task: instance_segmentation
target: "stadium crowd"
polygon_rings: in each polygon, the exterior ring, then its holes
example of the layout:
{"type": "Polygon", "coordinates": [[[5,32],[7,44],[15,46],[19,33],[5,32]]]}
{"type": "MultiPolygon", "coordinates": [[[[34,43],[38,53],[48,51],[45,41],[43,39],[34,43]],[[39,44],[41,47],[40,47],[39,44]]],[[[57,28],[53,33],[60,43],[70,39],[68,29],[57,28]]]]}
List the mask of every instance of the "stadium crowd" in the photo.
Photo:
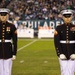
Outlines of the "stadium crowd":
{"type": "MultiPolygon", "coordinates": [[[[42,19],[56,20],[60,20],[61,18],[61,16],[60,11],[64,9],[70,9],[75,10],[75,1],[73,0],[2,0],[2,2],[0,2],[0,8],[4,7],[9,8],[11,12],[10,13],[10,20],[16,19],[19,20],[27,20],[34,19],[32,20],[37,19],[43,20],[42,19]]],[[[74,17],[75,19],[75,16],[74,17]]]]}

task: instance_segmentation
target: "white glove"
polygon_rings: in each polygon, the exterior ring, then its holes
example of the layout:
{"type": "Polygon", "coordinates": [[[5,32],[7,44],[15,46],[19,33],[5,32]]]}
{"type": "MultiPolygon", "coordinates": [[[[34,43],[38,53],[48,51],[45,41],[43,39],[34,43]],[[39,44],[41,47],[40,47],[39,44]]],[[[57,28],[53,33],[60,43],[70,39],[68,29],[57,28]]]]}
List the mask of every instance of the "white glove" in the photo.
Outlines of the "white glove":
{"type": "Polygon", "coordinates": [[[63,60],[67,59],[65,55],[64,54],[60,54],[59,58],[62,60],[63,60]]]}
{"type": "Polygon", "coordinates": [[[75,58],[75,54],[70,55],[70,57],[73,61],[75,58]]]}
{"type": "Polygon", "coordinates": [[[14,54],[12,57],[12,60],[15,60],[16,58],[16,56],[14,54]]]}

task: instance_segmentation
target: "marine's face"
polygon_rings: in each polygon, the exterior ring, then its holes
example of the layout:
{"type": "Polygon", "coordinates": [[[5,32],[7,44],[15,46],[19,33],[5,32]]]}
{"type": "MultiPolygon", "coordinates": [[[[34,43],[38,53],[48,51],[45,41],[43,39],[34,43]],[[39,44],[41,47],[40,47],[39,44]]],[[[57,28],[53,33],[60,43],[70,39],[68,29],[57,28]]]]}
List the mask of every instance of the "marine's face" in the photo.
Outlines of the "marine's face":
{"type": "Polygon", "coordinates": [[[72,15],[68,17],[63,16],[63,19],[65,23],[71,23],[72,17],[72,15]]]}
{"type": "Polygon", "coordinates": [[[8,14],[0,14],[0,20],[4,22],[7,21],[8,17],[8,14]]]}

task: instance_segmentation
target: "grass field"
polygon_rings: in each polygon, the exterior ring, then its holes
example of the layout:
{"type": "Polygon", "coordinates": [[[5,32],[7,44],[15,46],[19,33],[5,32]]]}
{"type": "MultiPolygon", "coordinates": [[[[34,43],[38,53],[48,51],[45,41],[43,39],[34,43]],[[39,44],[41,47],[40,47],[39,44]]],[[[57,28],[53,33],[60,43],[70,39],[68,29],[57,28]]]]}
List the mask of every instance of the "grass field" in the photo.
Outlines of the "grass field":
{"type": "Polygon", "coordinates": [[[60,75],[60,69],[58,60],[54,46],[53,39],[19,39],[18,42],[18,47],[17,58],[13,63],[12,75],[60,75]]]}

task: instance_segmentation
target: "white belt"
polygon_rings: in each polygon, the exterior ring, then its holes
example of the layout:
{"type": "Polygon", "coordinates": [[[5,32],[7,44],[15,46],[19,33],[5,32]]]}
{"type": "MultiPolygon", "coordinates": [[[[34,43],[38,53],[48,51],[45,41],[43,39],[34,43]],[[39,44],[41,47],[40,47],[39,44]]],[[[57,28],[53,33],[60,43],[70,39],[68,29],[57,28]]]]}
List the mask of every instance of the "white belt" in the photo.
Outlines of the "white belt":
{"type": "MultiPolygon", "coordinates": [[[[4,40],[4,42],[11,42],[12,44],[12,40],[4,40]]],[[[1,40],[0,40],[1,43],[3,41],[1,40]]]]}
{"type": "Polygon", "coordinates": [[[75,40],[71,41],[60,41],[60,43],[75,43],[75,40]]]}

